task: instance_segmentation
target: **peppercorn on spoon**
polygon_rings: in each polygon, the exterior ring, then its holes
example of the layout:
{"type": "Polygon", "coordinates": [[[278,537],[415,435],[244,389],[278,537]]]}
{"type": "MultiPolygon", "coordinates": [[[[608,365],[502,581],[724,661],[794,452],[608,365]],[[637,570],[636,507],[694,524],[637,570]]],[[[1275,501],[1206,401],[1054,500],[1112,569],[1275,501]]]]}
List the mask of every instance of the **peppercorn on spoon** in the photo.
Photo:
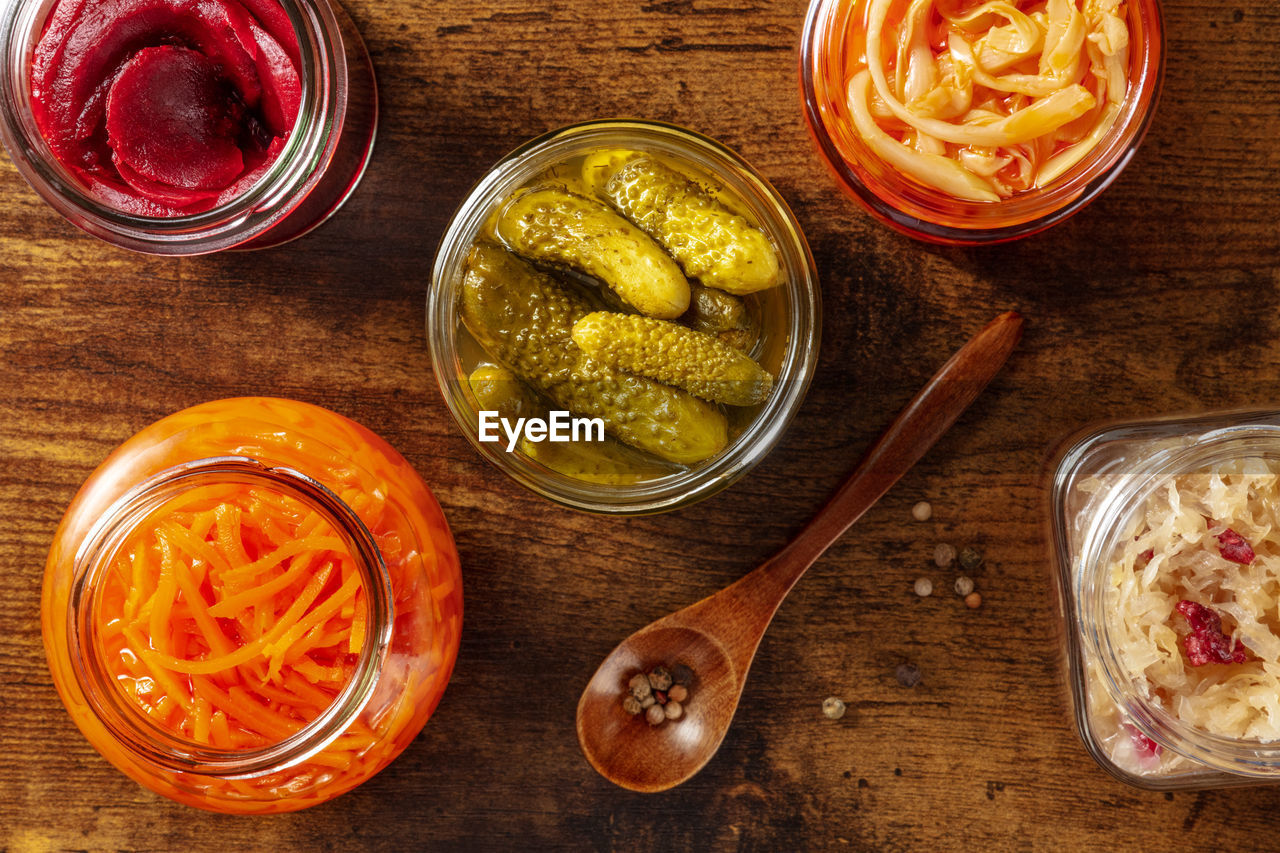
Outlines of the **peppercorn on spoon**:
{"type": "Polygon", "coordinates": [[[586,758],[602,776],[627,789],[652,793],[674,787],[696,774],[718,750],[734,716],[755,652],[776,610],[805,571],[943,435],[999,371],[1021,336],[1022,318],[1014,311],[996,317],[947,361],[885,431],[830,500],[786,547],[743,578],[709,597],[643,627],[621,642],[603,661],[585,689],[577,708],[577,735],[586,758]],[[682,718],[656,726],[647,725],[643,715],[631,715],[622,707],[629,680],[638,673],[680,663],[694,672],[682,718]]]}

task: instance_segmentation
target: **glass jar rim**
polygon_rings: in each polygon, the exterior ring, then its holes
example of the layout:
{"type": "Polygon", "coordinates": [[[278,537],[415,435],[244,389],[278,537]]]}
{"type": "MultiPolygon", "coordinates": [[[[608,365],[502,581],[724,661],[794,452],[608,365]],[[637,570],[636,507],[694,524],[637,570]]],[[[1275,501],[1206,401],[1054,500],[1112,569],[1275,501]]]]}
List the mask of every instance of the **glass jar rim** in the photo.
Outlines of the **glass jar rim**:
{"type": "Polygon", "coordinates": [[[92,526],[76,552],[67,609],[66,638],[78,690],[106,730],[131,755],[150,764],[190,774],[226,777],[258,775],[300,762],[323,750],[355,721],[374,694],[382,667],[391,645],[394,616],[390,577],[375,539],[353,509],[323,484],[292,468],[267,465],[249,456],[219,456],[178,463],[144,480],[117,498],[92,526]],[[367,612],[366,637],[353,675],[327,708],[295,733],[269,745],[234,751],[203,747],[158,726],[134,705],[128,703],[99,660],[93,634],[96,585],[125,538],[151,513],[188,489],[206,485],[249,482],[265,485],[316,510],[348,544],[364,590],[367,612]]]}
{"type": "Polygon", "coordinates": [[[990,245],[1023,238],[1063,222],[1093,200],[1114,181],[1133,158],[1157,110],[1164,74],[1165,56],[1163,15],[1159,0],[1134,0],[1130,15],[1142,13],[1143,37],[1130,65],[1138,68],[1137,81],[1130,84],[1121,113],[1103,139],[1075,165],[1044,187],[1029,190],[995,203],[965,202],[904,178],[869,153],[866,158],[848,157],[828,126],[826,97],[827,81],[821,65],[826,52],[822,44],[834,26],[841,25],[837,12],[850,10],[852,0],[811,0],[802,32],[799,66],[799,84],[802,107],[812,140],[838,183],[876,219],[905,234],[928,242],[961,245],[990,245]],[[947,218],[971,220],[963,225],[936,221],[927,214],[928,205],[938,199],[963,211],[947,218]],[[997,204],[1006,222],[995,225],[980,224],[997,204]],[[869,170],[864,159],[892,177],[890,186],[869,170]]]}
{"type": "Polygon", "coordinates": [[[278,0],[297,35],[300,60],[301,101],[295,125],[278,156],[255,182],[222,204],[201,212],[169,217],[132,214],[115,208],[88,192],[52,152],[30,113],[30,60],[35,40],[58,0],[17,0],[7,5],[0,22],[0,138],[22,177],[53,209],[90,234],[115,245],[152,254],[197,255],[234,247],[266,232],[300,203],[323,175],[316,165],[332,158],[345,120],[346,55],[337,40],[340,25],[328,0],[278,0]]]}
{"type": "Polygon", "coordinates": [[[797,221],[778,191],[737,153],[704,135],[674,124],[652,120],[613,118],[586,121],[564,126],[532,139],[505,155],[475,184],[450,221],[437,250],[426,306],[427,336],[437,384],[456,423],[479,454],[526,488],[564,505],[585,511],[612,514],[646,514],[666,511],[701,500],[737,481],[774,447],[800,407],[815,368],[820,335],[821,311],[816,265],[797,221]],[[792,272],[783,286],[790,307],[784,364],[774,385],[784,393],[775,393],[742,433],[718,456],[696,468],[630,485],[600,485],[537,469],[534,464],[479,441],[472,429],[475,418],[457,383],[461,368],[455,345],[456,287],[465,258],[492,206],[544,167],[595,145],[650,147],[689,161],[738,192],[776,242],[792,272]]]}
{"type": "MultiPolygon", "coordinates": [[[[1242,777],[1272,778],[1280,773],[1280,740],[1267,741],[1219,736],[1179,719],[1157,703],[1149,702],[1121,660],[1106,617],[1106,584],[1098,583],[1128,521],[1168,479],[1244,456],[1261,456],[1280,460],[1280,419],[1270,423],[1246,417],[1250,414],[1275,417],[1275,413],[1238,412],[1247,422],[1211,428],[1177,439],[1167,439],[1169,443],[1124,473],[1122,480],[1102,496],[1080,548],[1078,558],[1080,567],[1073,577],[1076,628],[1089,654],[1100,664],[1102,686],[1111,700],[1138,732],[1160,746],[1207,768],[1242,777]]],[[[1139,425],[1132,422],[1095,430],[1075,444],[1064,460],[1112,430],[1139,425]]],[[[1188,424],[1207,421],[1225,413],[1185,419],[1188,424]]]]}

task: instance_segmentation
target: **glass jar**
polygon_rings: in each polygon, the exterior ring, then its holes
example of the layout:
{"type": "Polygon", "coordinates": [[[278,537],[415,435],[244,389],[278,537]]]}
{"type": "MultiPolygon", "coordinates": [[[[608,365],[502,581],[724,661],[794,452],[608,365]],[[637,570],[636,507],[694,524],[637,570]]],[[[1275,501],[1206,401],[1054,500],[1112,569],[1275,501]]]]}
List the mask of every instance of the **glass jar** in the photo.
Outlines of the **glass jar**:
{"type": "Polygon", "coordinates": [[[460,640],[461,584],[457,554],[442,512],[424,483],[401,456],[370,431],[328,410],[284,399],[242,398],[204,403],[160,420],[123,443],[84,483],[61,521],[48,559],[41,602],[44,641],[54,682],[72,719],[99,753],[137,782],[173,800],[213,811],[251,813],[292,811],[325,802],[379,772],[413,740],[439,702],[452,670],[460,640]]]}
{"type": "Polygon", "coordinates": [[[909,178],[874,154],[855,129],[848,103],[848,68],[856,58],[849,42],[850,29],[860,25],[867,0],[811,0],[802,37],[799,74],[802,106],[815,145],[843,189],[878,220],[913,238],[935,243],[969,245],[999,243],[1032,235],[1068,219],[1110,185],[1133,157],[1155,111],[1163,75],[1164,33],[1159,0],[1129,0],[1128,7],[1129,39],[1129,86],[1119,114],[1098,143],[1079,161],[1044,186],[1032,188],[996,202],[965,201],[909,178]]]}
{"type": "Polygon", "coordinates": [[[800,227],[778,192],[737,154],[700,134],[665,123],[635,120],[599,120],[565,127],[528,142],[503,158],[480,180],[451,220],[437,252],[426,308],[426,330],[437,382],[458,426],[480,454],[523,486],[565,505],[594,512],[626,514],[651,513],[687,506],[732,484],[759,462],[776,445],[801,404],[816,364],[821,324],[817,271],[800,227]],[[629,474],[625,477],[589,479],[570,475],[518,448],[509,453],[504,442],[480,441],[480,404],[467,377],[487,357],[481,347],[461,325],[459,303],[466,260],[494,212],[512,193],[550,170],[572,164],[593,153],[619,149],[639,151],[671,164],[761,230],[776,250],[783,280],[780,285],[743,297],[760,324],[758,339],[748,353],[775,376],[773,390],[763,403],[750,408],[729,407],[728,444],[707,461],[675,465],[618,445],[629,474]]]}
{"type": "MultiPolygon", "coordinates": [[[[1241,618],[1248,599],[1233,592],[1251,577],[1222,544],[1234,524],[1183,498],[1187,485],[1179,485],[1179,506],[1189,521],[1162,510],[1174,485],[1211,482],[1215,470],[1221,479],[1280,468],[1280,411],[1235,411],[1094,426],[1069,439],[1057,455],[1050,488],[1050,524],[1062,633],[1063,662],[1078,731],[1088,751],[1104,769],[1129,784],[1155,790],[1209,788],[1280,779],[1280,740],[1212,732],[1192,715],[1234,713],[1202,705],[1193,712],[1179,693],[1167,689],[1168,672],[1194,686],[1182,691],[1205,702],[1218,701],[1212,685],[1250,675],[1239,667],[1262,667],[1260,663],[1196,662],[1187,641],[1196,628],[1178,606],[1166,614],[1174,598],[1194,599],[1238,623],[1232,632],[1222,622],[1217,629],[1234,651],[1252,642],[1241,618]],[[1143,596],[1122,592],[1141,582],[1169,577],[1194,556],[1215,581],[1188,591],[1171,579],[1171,590],[1143,596]],[[1165,529],[1178,531],[1178,549],[1161,544],[1165,529]],[[1134,642],[1135,631],[1154,640],[1134,642]],[[1199,538],[1199,552],[1185,544],[1199,538]]],[[[1280,697],[1258,698],[1259,709],[1280,697]]]]}
{"type": "Polygon", "coordinates": [[[55,210],[79,228],[113,245],[157,255],[198,255],[232,248],[253,249],[278,245],[312,230],[340,208],[358,184],[372,151],[377,121],[377,94],[372,64],[357,28],[341,7],[326,0],[279,0],[296,34],[300,57],[301,100],[297,120],[280,153],[260,177],[236,196],[206,211],[176,216],[147,216],[125,212],[95,194],[55,156],[40,131],[33,113],[31,69],[37,43],[58,0],[15,0],[0,12],[0,137],[21,175],[55,210]]]}

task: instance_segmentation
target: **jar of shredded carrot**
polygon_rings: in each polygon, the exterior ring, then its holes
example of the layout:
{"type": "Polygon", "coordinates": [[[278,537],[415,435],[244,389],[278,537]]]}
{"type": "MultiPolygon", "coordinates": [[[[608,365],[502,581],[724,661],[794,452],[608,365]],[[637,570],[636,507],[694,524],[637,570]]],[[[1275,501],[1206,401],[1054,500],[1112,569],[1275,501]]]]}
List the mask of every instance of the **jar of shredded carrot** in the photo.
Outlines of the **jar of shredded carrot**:
{"type": "Polygon", "coordinates": [[[284,812],[315,805],[344,793],[384,768],[416,736],[440,700],[457,655],[462,617],[458,556],[440,507],[413,468],[381,438],[343,416],[311,405],[279,399],[244,398],[205,403],[162,419],[125,442],[98,468],[76,495],[57,532],[46,567],[41,623],[52,676],[70,715],[94,747],[119,769],[156,793],[199,808],[232,813],[284,812]]]}

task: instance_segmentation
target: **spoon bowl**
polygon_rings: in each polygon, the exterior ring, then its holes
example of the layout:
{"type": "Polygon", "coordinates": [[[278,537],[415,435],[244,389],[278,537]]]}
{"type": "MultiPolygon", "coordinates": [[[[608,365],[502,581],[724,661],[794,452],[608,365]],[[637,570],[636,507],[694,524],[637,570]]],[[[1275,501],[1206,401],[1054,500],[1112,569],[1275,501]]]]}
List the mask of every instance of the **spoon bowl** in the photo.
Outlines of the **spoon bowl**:
{"type": "Polygon", "coordinates": [[[624,788],[654,793],[678,785],[697,773],[717,751],[733,719],[755,652],[776,610],[805,571],[941,437],[997,373],[1020,338],[1022,319],[1015,311],[999,315],[947,361],[886,430],[831,499],[783,550],[729,587],[634,632],[606,657],[585,689],[577,708],[577,735],[585,756],[601,775],[624,788]],[[628,714],[622,703],[632,677],[660,665],[670,668],[681,663],[695,674],[684,716],[652,727],[641,716],[628,714]]]}
{"type": "Polygon", "coordinates": [[[576,729],[586,757],[598,771],[634,791],[653,792],[674,786],[694,775],[717,750],[734,715],[744,673],[740,673],[719,641],[696,629],[664,624],[664,619],[627,638],[605,660],[587,686],[579,706],[576,729]],[[670,669],[682,664],[696,674],[680,719],[652,727],[624,710],[620,699],[628,693],[628,682],[636,673],[647,673],[660,664],[670,669]],[[728,703],[722,697],[734,697],[728,703]]]}

